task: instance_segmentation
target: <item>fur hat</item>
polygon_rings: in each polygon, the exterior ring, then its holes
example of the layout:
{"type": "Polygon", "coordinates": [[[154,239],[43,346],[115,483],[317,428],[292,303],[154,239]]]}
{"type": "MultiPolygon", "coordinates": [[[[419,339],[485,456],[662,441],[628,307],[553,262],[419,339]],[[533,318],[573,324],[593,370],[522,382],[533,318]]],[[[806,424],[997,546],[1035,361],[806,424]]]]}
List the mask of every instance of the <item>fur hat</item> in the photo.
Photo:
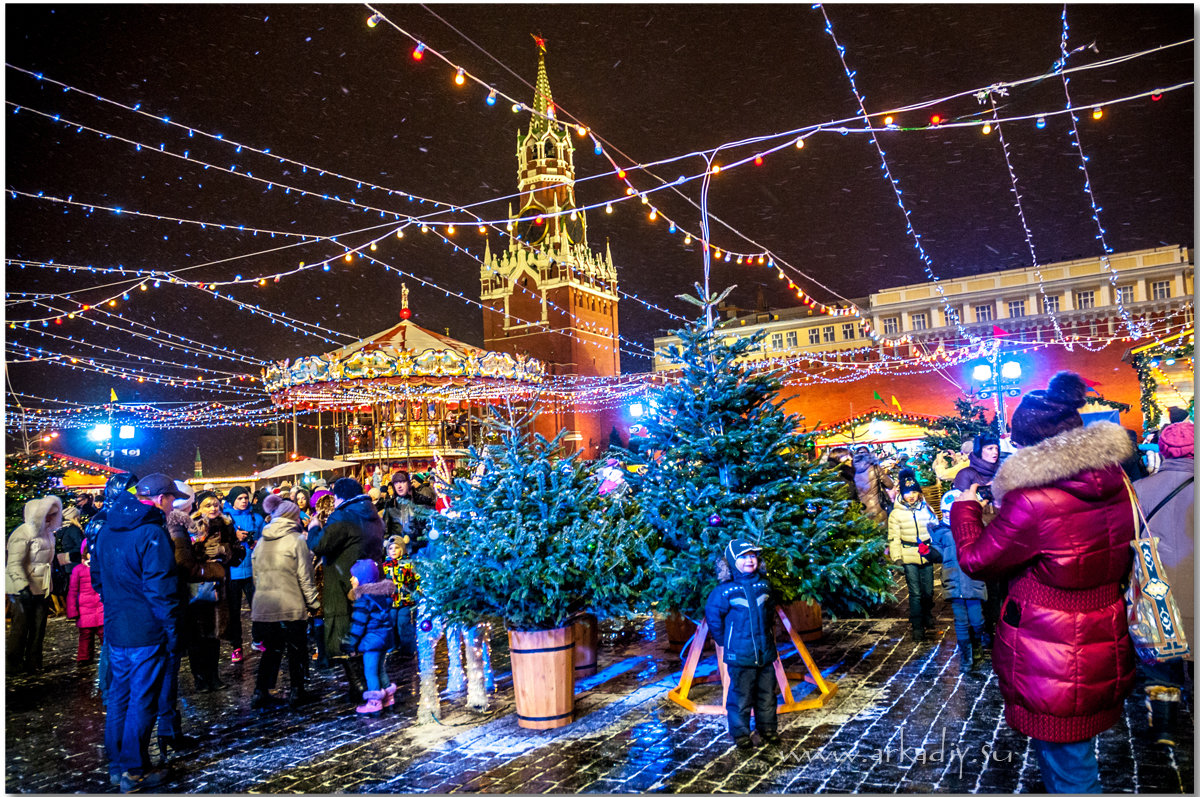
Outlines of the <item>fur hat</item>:
{"type": "Polygon", "coordinates": [[[1085,405],[1087,386],[1079,375],[1071,372],[1061,371],[1054,376],[1045,390],[1035,390],[1025,394],[1013,415],[1011,440],[1019,446],[1031,446],[1069,430],[1082,427],[1083,422],[1078,410],[1085,405]]]}
{"type": "Polygon", "coordinates": [[[250,496],[250,492],[246,487],[240,486],[236,486],[229,490],[226,496],[226,501],[232,506],[238,498],[243,495],[250,496]]]}
{"type": "MultiPolygon", "coordinates": [[[[300,517],[300,510],[297,504],[289,500],[281,500],[273,503],[270,515],[272,519],[286,518],[291,520],[298,521],[300,517]]],[[[268,502],[264,502],[264,509],[265,507],[268,502]]]]}
{"type": "Polygon", "coordinates": [[[390,482],[394,484],[398,482],[410,482],[410,477],[409,472],[405,470],[398,470],[391,474],[390,482]]]}
{"type": "Polygon", "coordinates": [[[274,516],[276,509],[285,501],[279,494],[272,494],[263,499],[262,508],[265,514],[274,516]]]}
{"type": "Polygon", "coordinates": [[[310,504],[315,507],[323,497],[332,495],[331,491],[324,489],[316,489],[310,497],[310,504]]]}
{"type": "Polygon", "coordinates": [[[376,502],[380,500],[382,494],[379,488],[372,486],[368,491],[368,495],[373,502],[376,502]]]}
{"type": "Polygon", "coordinates": [[[911,492],[916,492],[920,493],[920,487],[915,474],[912,470],[905,468],[899,472],[898,479],[899,495],[902,496],[911,492]]]}
{"type": "Polygon", "coordinates": [[[357,579],[360,585],[362,584],[373,583],[380,580],[380,576],[378,564],[372,559],[362,559],[355,562],[351,567],[350,572],[351,576],[357,579]]]}
{"type": "Polygon", "coordinates": [[[220,497],[215,491],[209,490],[205,490],[196,494],[193,506],[198,510],[205,501],[211,498],[220,501],[220,497]]]}
{"type": "Polygon", "coordinates": [[[1163,428],[1159,435],[1158,443],[1160,453],[1163,458],[1189,458],[1194,456],[1194,424],[1190,422],[1183,422],[1169,425],[1163,428]]]}
{"type": "Polygon", "coordinates": [[[975,438],[973,446],[973,452],[976,457],[981,457],[983,448],[989,446],[995,446],[999,447],[999,437],[990,433],[982,433],[975,438]]]}
{"type": "Polygon", "coordinates": [[[351,477],[343,477],[335,481],[333,485],[332,492],[335,497],[345,501],[364,494],[362,485],[355,479],[351,477]]]}
{"type": "Polygon", "coordinates": [[[385,552],[393,545],[399,546],[402,551],[406,550],[406,547],[409,541],[409,537],[406,535],[392,535],[385,540],[384,548],[385,552]]]}
{"type": "Polygon", "coordinates": [[[73,505],[68,505],[63,507],[63,512],[62,516],[64,521],[68,522],[79,519],[80,514],[78,508],[73,505]]]}

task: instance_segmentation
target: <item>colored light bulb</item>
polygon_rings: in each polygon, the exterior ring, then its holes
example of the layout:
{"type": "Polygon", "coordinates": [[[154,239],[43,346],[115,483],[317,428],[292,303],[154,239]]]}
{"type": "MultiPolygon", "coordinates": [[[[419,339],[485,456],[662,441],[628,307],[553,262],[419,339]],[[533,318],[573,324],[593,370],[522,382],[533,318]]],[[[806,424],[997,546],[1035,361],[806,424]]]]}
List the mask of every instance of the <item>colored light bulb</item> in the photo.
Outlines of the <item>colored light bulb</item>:
{"type": "Polygon", "coordinates": [[[992,127],[990,123],[986,123],[983,125],[982,132],[985,136],[992,132],[992,127]]]}
{"type": "Polygon", "coordinates": [[[754,160],[755,165],[760,166],[763,164],[763,159],[761,155],[756,155],[755,159],[754,160]]]}
{"type": "Polygon", "coordinates": [[[890,115],[884,117],[883,121],[886,126],[891,126],[894,120],[892,116],[890,115]]]}
{"type": "Polygon", "coordinates": [[[930,119],[930,123],[935,126],[940,124],[943,118],[938,114],[934,114],[930,119]]]}
{"type": "Polygon", "coordinates": [[[1045,128],[1046,124],[1045,116],[1039,116],[1036,121],[1036,128],[1040,130],[1045,128]]]}
{"type": "Polygon", "coordinates": [[[418,43],[412,52],[412,58],[417,61],[422,60],[424,56],[425,46],[423,43],[418,43]]]}
{"type": "Polygon", "coordinates": [[[373,28],[377,26],[381,20],[381,16],[378,14],[373,14],[368,18],[367,23],[368,27],[373,28]]]}
{"type": "Polygon", "coordinates": [[[486,99],[487,105],[491,106],[495,105],[496,99],[496,90],[492,89],[489,93],[486,99]]]}
{"type": "Polygon", "coordinates": [[[799,137],[796,141],[795,146],[798,149],[804,149],[804,139],[799,137]]]}
{"type": "Polygon", "coordinates": [[[457,70],[455,78],[455,84],[462,86],[465,82],[465,74],[463,68],[459,67],[457,70]]]}
{"type": "Polygon", "coordinates": [[[1092,117],[1094,120],[1098,120],[1102,118],[1104,112],[1102,107],[1097,106],[1092,109],[1092,117]]]}

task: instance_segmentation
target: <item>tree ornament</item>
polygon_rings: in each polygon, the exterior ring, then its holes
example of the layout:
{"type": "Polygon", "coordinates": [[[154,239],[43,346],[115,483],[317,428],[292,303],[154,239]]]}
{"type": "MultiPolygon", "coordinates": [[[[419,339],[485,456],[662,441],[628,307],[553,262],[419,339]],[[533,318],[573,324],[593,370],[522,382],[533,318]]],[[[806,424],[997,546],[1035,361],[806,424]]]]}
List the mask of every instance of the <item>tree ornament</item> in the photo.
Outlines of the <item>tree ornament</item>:
{"type": "Polygon", "coordinates": [[[722,521],[721,517],[717,514],[713,513],[708,519],[709,525],[715,527],[721,525],[722,521]]]}

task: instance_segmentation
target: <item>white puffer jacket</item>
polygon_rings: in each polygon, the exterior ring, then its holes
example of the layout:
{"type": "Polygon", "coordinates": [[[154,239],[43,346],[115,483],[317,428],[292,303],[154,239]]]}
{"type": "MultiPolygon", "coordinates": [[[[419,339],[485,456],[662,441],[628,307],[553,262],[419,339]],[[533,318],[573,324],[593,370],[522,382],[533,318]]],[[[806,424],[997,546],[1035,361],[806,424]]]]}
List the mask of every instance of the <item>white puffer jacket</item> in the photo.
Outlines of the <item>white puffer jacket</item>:
{"type": "Polygon", "coordinates": [[[7,543],[6,594],[16,594],[28,586],[33,595],[48,597],[52,589],[51,569],[55,551],[55,532],[62,526],[62,506],[59,497],[51,495],[27,502],[24,509],[25,522],[14,531],[7,543]]]}

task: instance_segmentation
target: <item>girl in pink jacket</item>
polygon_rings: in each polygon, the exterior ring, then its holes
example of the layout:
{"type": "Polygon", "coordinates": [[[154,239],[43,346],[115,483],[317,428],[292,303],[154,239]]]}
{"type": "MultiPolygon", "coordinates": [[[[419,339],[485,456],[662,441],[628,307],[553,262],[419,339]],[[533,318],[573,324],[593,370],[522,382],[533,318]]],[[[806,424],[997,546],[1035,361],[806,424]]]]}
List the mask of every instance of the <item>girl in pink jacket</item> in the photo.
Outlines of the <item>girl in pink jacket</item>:
{"type": "Polygon", "coordinates": [[[103,643],[104,620],[103,607],[100,597],[91,585],[90,558],[86,540],[82,545],[82,562],[72,570],[67,597],[67,617],[75,620],[80,633],[76,661],[82,663],[91,661],[94,642],[103,643]]]}

